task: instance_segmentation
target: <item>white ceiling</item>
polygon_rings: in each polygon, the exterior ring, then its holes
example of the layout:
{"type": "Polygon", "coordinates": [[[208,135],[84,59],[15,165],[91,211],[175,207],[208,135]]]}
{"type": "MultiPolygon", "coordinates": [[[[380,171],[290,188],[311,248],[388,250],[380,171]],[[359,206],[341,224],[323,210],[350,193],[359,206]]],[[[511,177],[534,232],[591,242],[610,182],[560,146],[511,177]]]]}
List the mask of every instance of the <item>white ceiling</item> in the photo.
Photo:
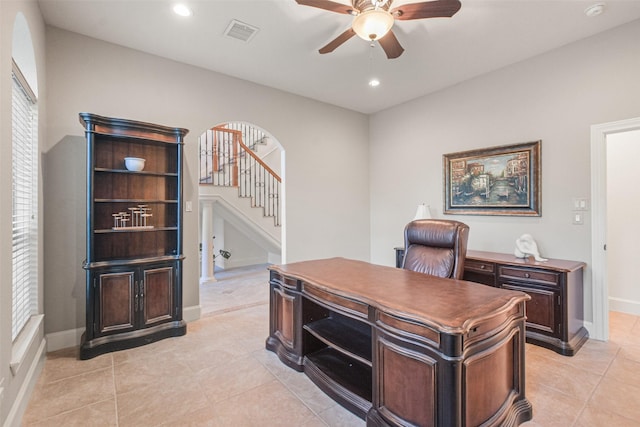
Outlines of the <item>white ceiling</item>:
{"type": "MultiPolygon", "coordinates": [[[[370,49],[368,41],[354,37],[332,53],[321,55],[316,51],[350,26],[352,17],[298,4],[293,0],[183,0],[195,13],[189,18],[179,17],[172,12],[173,0],[38,0],[47,24],[117,44],[233,76],[364,113],[373,113],[606,30],[640,18],[640,0],[607,0],[603,15],[588,18],[583,11],[598,0],[462,0],[462,9],[451,18],[440,18],[410,21],[396,21],[394,32],[406,51],[398,59],[388,60],[379,46],[370,49]],[[225,37],[223,33],[233,18],[259,28],[259,32],[247,43],[225,37]],[[378,88],[368,87],[368,80],[374,74],[382,83],[378,88]]],[[[394,6],[421,0],[395,0],[394,6]]],[[[334,0],[348,5],[350,0],[334,0]]]]}

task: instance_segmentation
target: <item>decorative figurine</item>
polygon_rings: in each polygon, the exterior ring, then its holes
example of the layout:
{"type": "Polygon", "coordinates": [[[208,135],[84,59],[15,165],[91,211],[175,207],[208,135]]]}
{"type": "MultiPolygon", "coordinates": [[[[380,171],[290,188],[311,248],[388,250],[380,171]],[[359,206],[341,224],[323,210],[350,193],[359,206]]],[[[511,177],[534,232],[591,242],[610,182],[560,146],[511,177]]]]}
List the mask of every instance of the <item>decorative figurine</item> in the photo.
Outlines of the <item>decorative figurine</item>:
{"type": "Polygon", "coordinates": [[[114,222],[113,230],[125,230],[127,231],[132,230],[153,229],[154,225],[148,225],[148,219],[153,216],[151,209],[146,205],[141,204],[136,207],[132,207],[126,208],[132,213],[125,212],[125,211],[112,214],[114,222]],[[128,221],[130,225],[127,225],[128,221]]]}
{"type": "Polygon", "coordinates": [[[536,261],[541,262],[547,261],[549,260],[541,257],[536,243],[532,236],[529,234],[524,234],[516,240],[515,256],[519,258],[526,258],[531,255],[536,261]]]}

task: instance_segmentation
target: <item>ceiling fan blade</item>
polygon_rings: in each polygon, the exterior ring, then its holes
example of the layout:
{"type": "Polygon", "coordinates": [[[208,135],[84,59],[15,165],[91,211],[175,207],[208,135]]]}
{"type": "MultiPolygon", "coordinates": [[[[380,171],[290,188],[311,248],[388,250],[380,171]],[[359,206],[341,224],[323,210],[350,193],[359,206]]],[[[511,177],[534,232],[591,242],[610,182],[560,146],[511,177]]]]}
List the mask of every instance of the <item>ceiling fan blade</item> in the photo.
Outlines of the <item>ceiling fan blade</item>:
{"type": "Polygon", "coordinates": [[[334,12],[345,14],[351,14],[355,11],[353,7],[339,3],[327,0],[296,0],[297,4],[304,5],[314,7],[334,12]]]}
{"type": "Polygon", "coordinates": [[[379,43],[387,55],[388,59],[393,59],[398,57],[404,52],[404,48],[400,44],[394,33],[390,30],[385,36],[379,39],[379,43]]]}
{"type": "Polygon", "coordinates": [[[351,28],[349,28],[325,46],[318,50],[320,54],[330,53],[345,42],[351,38],[357,33],[351,28]]]}
{"type": "Polygon", "coordinates": [[[440,17],[451,17],[461,8],[461,4],[459,0],[436,0],[426,2],[406,4],[390,10],[390,12],[397,20],[409,20],[429,18],[440,17]]]}

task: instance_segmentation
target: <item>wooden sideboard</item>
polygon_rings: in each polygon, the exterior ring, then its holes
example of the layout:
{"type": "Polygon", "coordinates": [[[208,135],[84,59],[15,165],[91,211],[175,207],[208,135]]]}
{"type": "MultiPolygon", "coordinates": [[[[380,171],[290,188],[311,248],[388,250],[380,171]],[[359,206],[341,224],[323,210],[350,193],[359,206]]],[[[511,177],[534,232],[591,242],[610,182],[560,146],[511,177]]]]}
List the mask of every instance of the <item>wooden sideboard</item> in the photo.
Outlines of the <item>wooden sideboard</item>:
{"type": "Polygon", "coordinates": [[[266,342],[267,349],[275,352],[283,363],[306,374],[317,386],[342,405],[367,421],[367,426],[516,426],[532,418],[532,408],[525,396],[524,321],[525,301],[530,298],[523,292],[480,286],[464,281],[437,278],[419,273],[340,258],[331,258],[270,267],[270,334],[266,342]]]}
{"type": "MultiPolygon", "coordinates": [[[[573,356],[588,339],[588,332],[584,326],[583,303],[583,274],[586,264],[582,262],[553,259],[540,263],[531,258],[518,258],[513,255],[499,253],[469,250],[465,262],[465,270],[463,279],[499,288],[523,291],[532,297],[526,305],[526,338],[527,342],[545,347],[567,356],[573,356]]],[[[397,247],[396,252],[396,267],[401,267],[405,248],[397,247]]]]}

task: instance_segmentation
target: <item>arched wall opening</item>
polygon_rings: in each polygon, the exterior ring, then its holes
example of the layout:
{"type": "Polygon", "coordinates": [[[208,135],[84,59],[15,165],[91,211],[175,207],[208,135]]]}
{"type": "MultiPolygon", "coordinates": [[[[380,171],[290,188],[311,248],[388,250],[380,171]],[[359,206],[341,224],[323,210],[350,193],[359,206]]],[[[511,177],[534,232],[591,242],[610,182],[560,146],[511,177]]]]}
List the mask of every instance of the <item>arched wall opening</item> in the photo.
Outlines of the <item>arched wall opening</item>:
{"type": "Polygon", "coordinates": [[[215,281],[215,272],[226,269],[263,264],[283,263],[286,256],[285,240],[286,226],[286,208],[285,151],[281,143],[268,131],[251,123],[240,121],[229,121],[218,124],[203,132],[199,137],[200,173],[199,198],[199,212],[200,284],[215,281]]]}

